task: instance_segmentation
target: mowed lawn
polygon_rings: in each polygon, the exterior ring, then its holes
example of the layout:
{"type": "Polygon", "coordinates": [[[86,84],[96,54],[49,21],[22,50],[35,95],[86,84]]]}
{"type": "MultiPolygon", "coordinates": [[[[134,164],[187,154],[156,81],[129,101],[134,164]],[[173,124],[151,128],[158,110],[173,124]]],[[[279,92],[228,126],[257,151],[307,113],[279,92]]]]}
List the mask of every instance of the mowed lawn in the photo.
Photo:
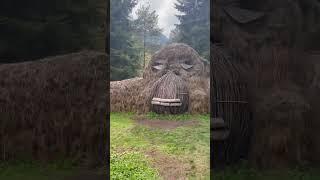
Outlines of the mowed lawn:
{"type": "MultiPolygon", "coordinates": [[[[111,170],[111,179],[149,179],[209,179],[209,165],[210,159],[209,134],[209,115],[195,115],[161,116],[152,113],[137,117],[137,115],[128,113],[111,113],[111,130],[110,134],[111,144],[111,162],[110,166],[111,170]]],[[[73,167],[71,161],[64,160],[60,162],[56,162],[49,164],[43,164],[35,162],[21,162],[0,163],[0,180],[76,180],[106,179],[105,172],[105,168],[94,170],[86,170],[73,167]]],[[[214,180],[320,180],[320,175],[319,168],[300,168],[288,170],[259,170],[253,169],[245,164],[228,168],[224,171],[216,172],[212,172],[214,180]]]]}
{"type": "Polygon", "coordinates": [[[110,121],[111,159],[111,179],[210,179],[210,128],[209,115],[159,115],[151,113],[144,115],[138,115],[127,113],[111,113],[110,121]]]}

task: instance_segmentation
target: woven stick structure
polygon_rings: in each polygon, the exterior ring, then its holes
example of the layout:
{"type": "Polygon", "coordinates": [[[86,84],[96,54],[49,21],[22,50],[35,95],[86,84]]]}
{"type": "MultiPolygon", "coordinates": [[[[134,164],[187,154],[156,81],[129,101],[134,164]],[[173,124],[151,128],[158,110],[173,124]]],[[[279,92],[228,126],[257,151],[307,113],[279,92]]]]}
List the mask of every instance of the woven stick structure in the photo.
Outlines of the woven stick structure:
{"type": "Polygon", "coordinates": [[[178,76],[173,73],[173,72],[169,71],[168,73],[163,76],[157,81],[154,84],[151,96],[155,98],[170,99],[179,99],[181,104],[180,106],[170,106],[170,103],[168,106],[155,104],[152,104],[152,110],[158,113],[169,113],[174,114],[186,112],[188,110],[189,98],[188,88],[185,82],[178,76]]]}
{"type": "MultiPolygon", "coordinates": [[[[221,150],[218,155],[216,154],[217,162],[229,163],[240,160],[239,159],[247,156],[251,131],[251,121],[250,109],[248,101],[247,85],[244,76],[244,70],[240,65],[233,61],[233,58],[221,47],[214,45],[212,47],[211,66],[212,80],[210,91],[211,89],[213,103],[211,110],[213,118],[222,118],[226,126],[226,131],[230,132],[229,137],[221,143],[220,141],[217,145],[221,147],[213,147],[221,150]]],[[[215,133],[213,129],[213,133],[215,133]]]]}

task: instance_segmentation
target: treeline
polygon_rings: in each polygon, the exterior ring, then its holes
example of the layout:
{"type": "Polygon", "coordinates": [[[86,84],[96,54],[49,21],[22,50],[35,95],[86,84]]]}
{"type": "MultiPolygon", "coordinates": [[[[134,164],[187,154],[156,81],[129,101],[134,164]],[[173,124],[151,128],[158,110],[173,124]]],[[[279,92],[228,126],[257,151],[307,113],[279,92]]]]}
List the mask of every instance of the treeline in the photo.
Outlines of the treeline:
{"type": "Polygon", "coordinates": [[[48,56],[73,52],[83,49],[92,49],[101,51],[105,51],[105,43],[106,35],[105,31],[106,7],[106,0],[76,0],[78,1],[64,0],[47,1],[33,0],[24,1],[14,0],[6,0],[1,2],[0,11],[0,63],[10,63],[28,60],[33,60],[48,56]]]}
{"type": "MultiPolygon", "coordinates": [[[[106,35],[105,31],[106,17],[109,12],[106,11],[106,0],[90,0],[92,1],[80,0],[75,1],[67,0],[46,1],[34,0],[26,1],[10,0],[6,0],[1,3],[0,10],[0,63],[12,63],[29,60],[36,60],[45,57],[79,51],[83,49],[91,49],[104,51],[106,47],[106,35]]],[[[137,12],[137,19],[133,19],[130,15],[133,9],[137,4],[137,0],[110,0],[110,39],[111,80],[117,80],[124,79],[136,76],[141,72],[153,53],[167,43],[168,39],[161,33],[161,29],[158,26],[158,17],[155,11],[152,11],[148,5],[141,6],[137,12]]],[[[170,39],[170,42],[181,42],[186,43],[193,47],[204,57],[208,59],[209,53],[209,11],[208,0],[179,0],[175,7],[184,15],[177,15],[180,21],[170,39]]]]}
{"type": "Polygon", "coordinates": [[[121,80],[137,76],[144,68],[150,59],[150,56],[165,43],[161,38],[163,38],[162,31],[158,26],[158,16],[155,11],[151,10],[149,5],[141,5],[136,12],[136,17],[135,19],[131,16],[133,8],[139,3],[135,0],[111,0],[110,9],[111,13],[110,20],[110,65],[111,67],[110,80],[121,80]]]}

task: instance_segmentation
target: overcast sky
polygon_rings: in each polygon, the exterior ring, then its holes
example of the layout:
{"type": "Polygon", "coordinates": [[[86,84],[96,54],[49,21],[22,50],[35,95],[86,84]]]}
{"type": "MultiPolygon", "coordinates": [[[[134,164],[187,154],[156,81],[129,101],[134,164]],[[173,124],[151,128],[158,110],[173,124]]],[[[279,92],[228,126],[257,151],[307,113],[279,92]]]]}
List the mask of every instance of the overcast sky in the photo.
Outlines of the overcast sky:
{"type": "Polygon", "coordinates": [[[175,27],[174,23],[175,24],[179,24],[179,20],[177,19],[175,15],[180,13],[174,7],[174,3],[178,0],[137,0],[139,1],[137,5],[133,10],[132,14],[133,18],[137,18],[136,17],[135,13],[139,7],[143,4],[148,4],[146,3],[150,2],[151,9],[156,11],[156,15],[157,13],[159,17],[159,27],[163,29],[163,34],[168,37],[169,37],[171,30],[173,30],[175,27]]]}

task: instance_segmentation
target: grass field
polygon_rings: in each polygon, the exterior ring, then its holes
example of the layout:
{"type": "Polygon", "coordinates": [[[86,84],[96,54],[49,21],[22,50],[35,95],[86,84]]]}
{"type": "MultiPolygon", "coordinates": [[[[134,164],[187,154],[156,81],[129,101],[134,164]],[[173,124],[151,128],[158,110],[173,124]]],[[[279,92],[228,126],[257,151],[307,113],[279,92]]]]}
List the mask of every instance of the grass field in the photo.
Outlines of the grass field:
{"type": "Polygon", "coordinates": [[[209,168],[210,156],[210,130],[209,115],[159,115],[151,113],[143,116],[137,117],[133,114],[111,113],[111,137],[111,179],[182,179],[188,178],[193,179],[209,179],[210,172],[209,168]],[[146,119],[142,123],[138,123],[140,119],[146,119]]]}
{"type": "MultiPolygon", "coordinates": [[[[209,115],[181,115],[177,116],[169,115],[167,116],[150,113],[143,116],[139,116],[129,113],[111,113],[111,125],[110,130],[111,150],[111,179],[170,179],[209,179],[209,159],[210,155],[209,138],[209,115]]],[[[88,170],[80,169],[71,165],[70,161],[62,161],[44,165],[36,162],[23,162],[0,163],[0,180],[92,180],[101,180],[106,179],[104,169],[92,170],[88,170]]],[[[213,172],[213,180],[320,180],[320,172],[318,168],[314,169],[309,168],[288,170],[281,170],[263,171],[250,168],[245,163],[238,166],[231,167],[222,172],[213,172]]]]}

